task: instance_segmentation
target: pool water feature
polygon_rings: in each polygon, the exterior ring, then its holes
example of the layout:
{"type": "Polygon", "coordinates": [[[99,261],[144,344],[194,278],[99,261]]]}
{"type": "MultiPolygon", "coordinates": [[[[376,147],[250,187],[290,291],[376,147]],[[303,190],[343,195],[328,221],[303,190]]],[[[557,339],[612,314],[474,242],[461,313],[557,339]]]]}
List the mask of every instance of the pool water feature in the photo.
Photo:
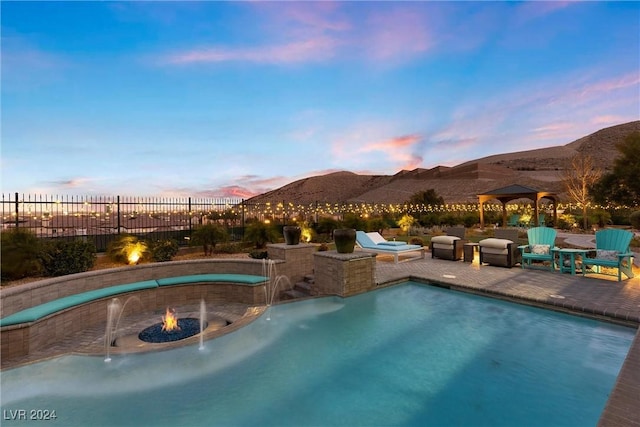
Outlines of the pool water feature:
{"type": "MultiPolygon", "coordinates": [[[[172,425],[205,426],[403,425],[410,426],[439,425],[473,426],[596,425],[635,333],[634,329],[410,282],[345,299],[332,297],[272,306],[270,322],[264,316],[240,330],[210,341],[201,352],[194,345],[155,353],[115,356],[109,365],[96,357],[68,356],[1,372],[2,411],[22,409],[56,410],[56,418],[47,425],[82,426],[172,425]]],[[[3,426],[28,425],[29,420],[3,420],[3,426]]]]}

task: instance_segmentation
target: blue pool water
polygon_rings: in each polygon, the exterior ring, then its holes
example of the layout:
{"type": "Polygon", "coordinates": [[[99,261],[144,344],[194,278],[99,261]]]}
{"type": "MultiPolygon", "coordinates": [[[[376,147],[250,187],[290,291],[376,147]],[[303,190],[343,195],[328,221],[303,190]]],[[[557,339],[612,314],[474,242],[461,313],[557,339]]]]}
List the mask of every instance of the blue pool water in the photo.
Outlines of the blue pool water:
{"type": "Polygon", "coordinates": [[[203,351],[194,346],[143,355],[115,356],[110,364],[97,357],[69,356],[1,372],[3,426],[25,426],[30,422],[8,419],[23,409],[28,417],[36,411],[55,411],[55,420],[31,422],[37,425],[84,426],[416,426],[583,426],[596,425],[634,335],[633,329],[409,282],[409,283],[345,299],[331,297],[271,307],[270,322],[264,316],[243,329],[207,343],[203,351]]]}

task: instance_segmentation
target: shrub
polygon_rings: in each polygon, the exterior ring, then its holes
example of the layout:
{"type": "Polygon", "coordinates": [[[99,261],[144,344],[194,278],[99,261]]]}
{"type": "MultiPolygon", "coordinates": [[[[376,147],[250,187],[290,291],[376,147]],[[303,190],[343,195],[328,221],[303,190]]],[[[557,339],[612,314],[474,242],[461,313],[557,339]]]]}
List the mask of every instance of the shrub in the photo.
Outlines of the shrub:
{"type": "Polygon", "coordinates": [[[223,243],[228,241],[228,233],[225,227],[216,223],[210,223],[199,226],[195,229],[191,237],[191,245],[202,245],[204,250],[204,255],[212,255],[215,248],[218,243],[223,243]]]}
{"type": "Polygon", "coordinates": [[[608,225],[612,224],[612,219],[610,213],[606,211],[601,209],[597,209],[592,214],[593,218],[591,222],[594,222],[598,224],[598,227],[603,228],[608,225]]]}
{"type": "Polygon", "coordinates": [[[377,231],[381,233],[386,227],[387,229],[387,224],[385,220],[381,218],[373,218],[368,220],[367,226],[367,230],[370,231],[377,231]]]}
{"type": "Polygon", "coordinates": [[[232,243],[225,243],[220,245],[219,245],[216,250],[217,253],[233,254],[242,252],[242,248],[241,245],[232,243]]]}
{"type": "Polygon", "coordinates": [[[148,257],[148,249],[146,243],[142,242],[135,236],[125,234],[121,234],[107,246],[106,254],[112,261],[126,264],[130,263],[135,264],[140,260],[148,257]]]}
{"type": "Polygon", "coordinates": [[[77,239],[73,240],[56,240],[47,241],[42,247],[41,261],[45,275],[50,276],[59,276],[83,272],[89,270],[94,266],[96,259],[96,249],[93,243],[77,239]]]}
{"type": "Polygon", "coordinates": [[[149,250],[150,255],[153,261],[162,262],[171,261],[179,251],[179,245],[175,240],[171,239],[165,240],[159,240],[147,242],[147,246],[149,250]]]}
{"type": "Polygon", "coordinates": [[[350,213],[345,214],[340,228],[344,228],[360,230],[367,230],[367,221],[359,215],[350,213]]]}
{"type": "Polygon", "coordinates": [[[336,229],[340,228],[339,222],[332,218],[327,217],[323,217],[319,219],[319,220],[316,226],[316,232],[320,234],[324,234],[329,235],[336,229]]]}
{"type": "Polygon", "coordinates": [[[465,213],[462,217],[462,224],[467,228],[471,228],[473,227],[480,222],[478,213],[465,213]]]}
{"type": "Polygon", "coordinates": [[[42,266],[40,260],[40,250],[41,244],[38,238],[28,230],[17,228],[10,231],[2,232],[1,237],[1,278],[4,280],[15,280],[31,276],[36,276],[40,274],[42,270],[42,266]]]}
{"type": "Polygon", "coordinates": [[[272,243],[279,237],[279,233],[272,227],[259,221],[256,221],[247,226],[245,234],[245,239],[253,243],[256,249],[263,249],[267,243],[272,243]]]}
{"type": "Polygon", "coordinates": [[[409,242],[410,244],[424,246],[424,242],[422,238],[416,237],[412,237],[409,242]]]}
{"type": "Polygon", "coordinates": [[[640,229],[640,210],[632,212],[629,216],[629,220],[631,225],[634,229],[640,229]]]}
{"type": "Polygon", "coordinates": [[[256,259],[267,259],[268,257],[268,252],[263,250],[257,249],[250,251],[248,255],[250,256],[249,257],[256,259]]]}

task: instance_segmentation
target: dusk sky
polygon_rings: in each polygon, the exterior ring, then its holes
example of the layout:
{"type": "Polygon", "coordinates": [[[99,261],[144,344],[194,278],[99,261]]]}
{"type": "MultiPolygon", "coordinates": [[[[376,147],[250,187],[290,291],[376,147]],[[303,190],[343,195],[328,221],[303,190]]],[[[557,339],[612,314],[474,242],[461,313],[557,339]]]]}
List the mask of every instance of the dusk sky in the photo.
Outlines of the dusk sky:
{"type": "Polygon", "coordinates": [[[566,144],[605,127],[640,119],[640,2],[62,2],[1,2],[1,126],[1,192],[66,195],[124,195],[139,196],[250,197],[302,178],[343,170],[364,174],[396,174],[399,170],[454,165],[490,155],[566,144]]]}

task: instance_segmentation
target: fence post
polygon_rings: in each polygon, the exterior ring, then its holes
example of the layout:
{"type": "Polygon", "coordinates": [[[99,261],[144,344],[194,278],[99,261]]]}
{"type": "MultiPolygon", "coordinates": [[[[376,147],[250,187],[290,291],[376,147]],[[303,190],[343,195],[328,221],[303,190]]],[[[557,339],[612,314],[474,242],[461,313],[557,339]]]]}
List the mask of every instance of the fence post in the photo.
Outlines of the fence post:
{"type": "Polygon", "coordinates": [[[120,197],[118,194],[117,199],[117,234],[119,235],[121,232],[121,221],[120,202],[120,197]]]}
{"type": "Polygon", "coordinates": [[[19,226],[19,196],[18,192],[15,192],[15,225],[17,229],[19,226]]]}
{"type": "Polygon", "coordinates": [[[245,199],[242,199],[241,204],[241,222],[242,228],[241,226],[242,231],[241,233],[242,237],[242,241],[244,241],[245,235],[245,199]]]}
{"type": "Polygon", "coordinates": [[[192,211],[191,198],[189,195],[188,200],[188,205],[189,223],[189,235],[191,238],[192,234],[192,211]]]}

